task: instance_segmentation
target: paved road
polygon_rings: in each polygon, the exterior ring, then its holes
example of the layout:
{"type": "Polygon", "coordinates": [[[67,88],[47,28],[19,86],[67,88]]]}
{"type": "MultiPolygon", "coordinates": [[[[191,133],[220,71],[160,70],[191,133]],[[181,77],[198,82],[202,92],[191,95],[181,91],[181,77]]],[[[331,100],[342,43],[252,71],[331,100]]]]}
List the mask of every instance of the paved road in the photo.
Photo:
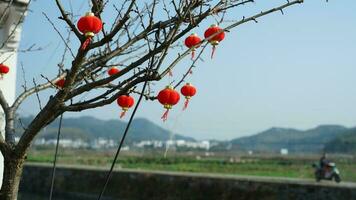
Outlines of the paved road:
{"type": "Polygon", "coordinates": [[[319,182],[317,182],[313,179],[306,179],[294,178],[274,177],[268,177],[252,176],[236,175],[230,176],[229,174],[229,177],[233,177],[238,179],[242,179],[254,181],[268,182],[285,183],[295,184],[306,185],[318,185],[322,186],[339,187],[343,187],[352,188],[356,189],[356,182],[343,182],[337,183],[333,181],[329,181],[323,180],[319,182]]]}

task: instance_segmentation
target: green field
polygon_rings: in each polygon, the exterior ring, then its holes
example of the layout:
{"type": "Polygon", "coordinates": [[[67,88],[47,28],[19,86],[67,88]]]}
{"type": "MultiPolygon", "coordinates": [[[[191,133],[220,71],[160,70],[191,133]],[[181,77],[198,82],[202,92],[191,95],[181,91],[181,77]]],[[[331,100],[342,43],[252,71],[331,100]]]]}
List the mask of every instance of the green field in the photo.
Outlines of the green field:
{"type": "MultiPolygon", "coordinates": [[[[313,178],[313,172],[312,163],[318,161],[317,156],[292,156],[287,157],[275,156],[255,156],[221,155],[208,156],[200,155],[172,154],[164,158],[162,154],[147,153],[143,154],[133,153],[124,153],[119,159],[116,166],[119,168],[155,170],[192,172],[229,174],[236,175],[249,175],[275,177],[304,178],[313,178]]],[[[75,151],[65,150],[61,150],[58,159],[58,164],[66,164],[92,166],[109,167],[113,159],[114,152],[75,151]]],[[[356,160],[351,157],[345,157],[335,156],[330,159],[335,162],[341,173],[341,176],[344,181],[356,182],[356,160]]],[[[28,155],[27,162],[51,163],[53,160],[53,151],[45,150],[41,151],[33,151],[28,155]]]]}

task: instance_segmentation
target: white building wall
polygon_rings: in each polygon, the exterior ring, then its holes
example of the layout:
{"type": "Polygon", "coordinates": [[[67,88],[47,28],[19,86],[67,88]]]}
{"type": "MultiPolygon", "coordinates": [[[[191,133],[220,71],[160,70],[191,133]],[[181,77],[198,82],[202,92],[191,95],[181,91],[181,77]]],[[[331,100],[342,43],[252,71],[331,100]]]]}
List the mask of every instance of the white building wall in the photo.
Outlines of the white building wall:
{"type": "MultiPolygon", "coordinates": [[[[10,8],[6,10],[6,14],[4,18],[0,22],[0,48],[4,42],[7,41],[5,46],[0,49],[0,64],[1,62],[10,67],[9,73],[4,76],[2,80],[0,80],[0,89],[4,95],[7,101],[10,105],[14,102],[16,93],[16,87],[17,55],[16,51],[19,45],[21,33],[21,24],[17,26],[19,20],[23,19],[23,12],[26,7],[28,0],[15,0],[10,8]]],[[[4,134],[5,123],[3,117],[3,111],[0,107],[0,129],[2,134],[4,134]]],[[[3,170],[4,162],[3,157],[0,153],[0,185],[2,184],[3,170]]],[[[8,5],[8,2],[0,2],[0,17],[5,10],[8,5]]]]}
{"type": "MultiPolygon", "coordinates": [[[[12,54],[10,58],[6,61],[5,60],[4,64],[10,67],[10,71],[8,74],[4,75],[2,80],[0,80],[0,89],[4,95],[7,100],[8,103],[11,104],[13,103],[15,99],[16,87],[16,74],[17,68],[16,70],[17,58],[17,54],[12,54]]],[[[6,58],[12,53],[0,53],[0,61],[4,60],[4,58],[6,58]]]]}
{"type": "MultiPolygon", "coordinates": [[[[15,54],[10,57],[4,64],[10,67],[10,72],[6,75],[4,76],[2,80],[0,80],[0,89],[3,93],[7,101],[10,105],[14,102],[15,98],[16,86],[16,70],[17,54],[15,54]]],[[[2,184],[3,170],[4,162],[2,154],[0,152],[0,184],[2,184]]],[[[1,132],[3,135],[3,137],[5,137],[4,132],[5,125],[4,120],[5,119],[1,119],[0,124],[0,128],[1,132]]],[[[3,53],[0,57],[0,61],[1,61],[9,55],[9,53],[3,53]]],[[[3,111],[1,108],[0,114],[3,116],[3,111]]]]}

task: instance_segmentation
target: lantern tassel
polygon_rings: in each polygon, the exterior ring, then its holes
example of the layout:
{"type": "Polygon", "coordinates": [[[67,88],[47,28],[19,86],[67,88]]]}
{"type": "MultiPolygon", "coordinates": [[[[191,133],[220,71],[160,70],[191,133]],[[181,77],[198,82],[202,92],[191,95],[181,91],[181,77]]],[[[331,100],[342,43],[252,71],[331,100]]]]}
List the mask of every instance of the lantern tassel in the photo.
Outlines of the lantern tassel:
{"type": "Polygon", "coordinates": [[[126,113],[126,111],[122,111],[120,115],[120,119],[124,117],[126,113]]]}
{"type": "Polygon", "coordinates": [[[194,60],[195,55],[195,51],[194,49],[191,53],[191,59],[194,60]]]}
{"type": "Polygon", "coordinates": [[[183,111],[187,109],[189,103],[189,99],[186,99],[186,100],[184,104],[183,111]]]}
{"type": "Polygon", "coordinates": [[[92,39],[92,37],[87,37],[87,38],[82,45],[81,49],[84,50],[85,50],[90,43],[92,39]]]}
{"type": "Polygon", "coordinates": [[[211,59],[213,59],[215,53],[216,47],[214,44],[212,48],[211,59]]]}
{"type": "Polygon", "coordinates": [[[168,118],[169,109],[167,109],[164,113],[161,118],[163,121],[166,121],[168,118]]]}

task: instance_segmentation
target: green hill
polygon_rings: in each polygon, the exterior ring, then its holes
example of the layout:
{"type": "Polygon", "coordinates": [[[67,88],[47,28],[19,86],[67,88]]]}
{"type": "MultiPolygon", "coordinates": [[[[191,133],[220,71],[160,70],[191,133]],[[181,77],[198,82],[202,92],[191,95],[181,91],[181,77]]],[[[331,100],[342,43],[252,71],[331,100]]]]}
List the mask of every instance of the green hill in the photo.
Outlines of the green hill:
{"type": "MultiPolygon", "coordinates": [[[[102,120],[92,117],[80,117],[78,118],[63,118],[62,127],[62,138],[75,139],[80,138],[84,140],[89,141],[99,137],[108,138],[112,139],[117,140],[121,137],[127,124],[127,123],[122,121],[116,120],[102,120]]],[[[138,118],[133,121],[127,137],[126,142],[131,143],[136,141],[149,140],[158,140],[162,141],[170,139],[170,131],[162,128],[146,119],[138,118]]],[[[48,139],[52,138],[56,138],[57,131],[59,123],[59,120],[57,119],[41,131],[37,138],[44,138],[48,139]]],[[[182,139],[190,141],[194,141],[193,137],[188,137],[177,134],[175,134],[173,139],[182,139]]],[[[25,117],[20,119],[24,125],[29,124],[33,117],[25,117]]],[[[20,129],[20,125],[16,124],[17,128],[20,129]]]]}
{"type": "Polygon", "coordinates": [[[231,148],[237,150],[244,150],[263,151],[276,152],[283,148],[287,148],[291,152],[313,152],[322,151],[326,143],[328,143],[339,135],[343,133],[348,129],[344,127],[336,125],[323,125],[315,128],[303,131],[301,130],[286,128],[272,128],[252,136],[235,139],[231,141],[231,148]]]}
{"type": "Polygon", "coordinates": [[[325,148],[326,152],[337,153],[356,153],[356,128],[353,128],[348,130],[341,135],[332,140],[325,145],[325,148]]]}

